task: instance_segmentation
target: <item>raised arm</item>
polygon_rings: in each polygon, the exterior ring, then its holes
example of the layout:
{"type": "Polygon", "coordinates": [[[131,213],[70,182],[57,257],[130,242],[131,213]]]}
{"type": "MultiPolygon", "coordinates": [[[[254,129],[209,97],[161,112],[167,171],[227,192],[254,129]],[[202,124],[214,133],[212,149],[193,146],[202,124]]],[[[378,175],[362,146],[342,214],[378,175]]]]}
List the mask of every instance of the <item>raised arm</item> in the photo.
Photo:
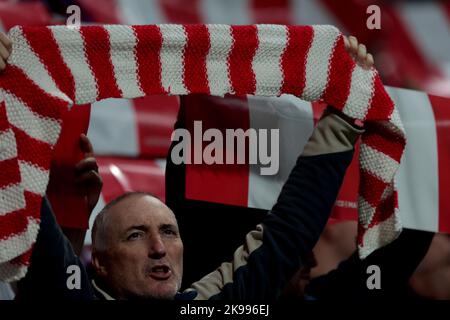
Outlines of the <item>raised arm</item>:
{"type": "Polygon", "coordinates": [[[237,249],[231,262],[224,263],[215,271],[191,286],[198,292],[197,299],[224,299],[237,300],[244,299],[269,300],[276,299],[287,282],[301,265],[304,258],[313,248],[323,230],[335,201],[347,168],[351,161],[355,144],[362,130],[358,130],[334,113],[329,113],[320,120],[302,154],[298,160],[283,188],[277,202],[265,220],[253,231],[247,234],[244,245],[237,249]]]}
{"type": "MultiPolygon", "coordinates": [[[[219,268],[191,286],[197,293],[196,299],[257,300],[272,300],[277,298],[288,281],[301,266],[319,238],[329,217],[347,168],[353,157],[355,143],[363,130],[353,123],[353,120],[329,108],[316,127],[284,186],[276,203],[267,217],[255,230],[247,234],[244,244],[236,250],[231,262],[223,263],[219,268]]],[[[347,49],[360,65],[369,68],[373,65],[373,57],[365,51],[365,47],[357,42],[356,38],[351,37],[345,40],[347,49]]]]}

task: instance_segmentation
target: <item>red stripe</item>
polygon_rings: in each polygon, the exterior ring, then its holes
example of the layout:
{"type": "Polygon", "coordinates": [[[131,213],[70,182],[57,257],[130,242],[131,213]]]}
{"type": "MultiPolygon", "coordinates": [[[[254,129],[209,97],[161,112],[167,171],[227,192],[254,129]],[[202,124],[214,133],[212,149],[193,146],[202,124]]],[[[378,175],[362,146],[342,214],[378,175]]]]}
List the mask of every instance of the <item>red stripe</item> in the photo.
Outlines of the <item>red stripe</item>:
{"type": "Polygon", "coordinates": [[[162,94],[166,93],[161,82],[161,66],[160,57],[159,57],[162,44],[162,36],[158,26],[134,26],[133,28],[137,39],[136,50],[136,56],[138,68],[138,77],[141,88],[147,95],[152,94],[162,94]]]}
{"type": "Polygon", "coordinates": [[[61,119],[67,111],[67,102],[64,101],[47,93],[32,81],[18,68],[13,66],[10,66],[3,71],[2,77],[0,77],[0,87],[7,91],[14,94],[19,98],[34,112],[41,116],[56,119],[61,119]]]}
{"type": "Polygon", "coordinates": [[[394,109],[394,103],[390,97],[387,93],[381,80],[379,76],[377,75],[374,80],[374,85],[373,83],[374,91],[373,96],[366,116],[366,120],[387,120],[392,113],[394,109]]]}
{"type": "Polygon", "coordinates": [[[148,191],[164,201],[165,195],[165,191],[164,187],[165,183],[164,178],[164,172],[155,161],[146,159],[134,159],[107,157],[98,157],[99,169],[101,175],[104,182],[104,187],[102,191],[102,195],[107,203],[108,202],[124,193],[126,191],[148,191]],[[110,171],[114,164],[123,174],[123,180],[118,180],[116,176],[110,171]]]}
{"type": "Polygon", "coordinates": [[[385,221],[394,215],[398,202],[398,196],[396,191],[394,191],[385,199],[379,204],[372,219],[372,220],[367,228],[371,228],[385,221]]]}
{"type": "Polygon", "coordinates": [[[31,257],[33,250],[34,245],[33,243],[32,247],[21,255],[10,261],[11,264],[14,264],[20,266],[29,266],[31,257]]]}
{"type": "Polygon", "coordinates": [[[329,75],[327,85],[322,98],[336,108],[341,111],[344,107],[350,92],[352,73],[356,65],[352,58],[346,53],[343,37],[341,36],[336,44],[336,45],[330,64],[329,75]]]}
{"type": "Polygon", "coordinates": [[[312,111],[313,113],[313,117],[314,127],[316,126],[323,113],[327,106],[328,105],[322,102],[311,102],[312,111]]]}
{"type": "MultiPolygon", "coordinates": [[[[246,164],[240,164],[186,165],[186,190],[185,194],[187,199],[191,199],[247,207],[248,203],[249,177],[249,167],[247,159],[246,164]]],[[[241,128],[245,131],[250,127],[250,116],[247,101],[245,97],[232,97],[222,98],[203,95],[188,95],[181,98],[182,109],[185,113],[186,128],[191,132],[192,140],[194,139],[193,132],[193,124],[194,120],[202,120],[203,132],[210,128],[215,128],[221,130],[225,138],[225,130],[241,128]],[[215,112],[207,112],[213,108],[215,112]]],[[[248,150],[248,142],[245,149],[248,150]]],[[[193,152],[191,152],[192,156],[193,163],[193,152]]]]}
{"type": "Polygon", "coordinates": [[[137,128],[137,132],[139,139],[139,153],[140,157],[165,158],[169,149],[171,143],[170,139],[174,126],[176,120],[179,107],[179,96],[154,95],[150,95],[139,99],[133,99],[133,106],[135,110],[135,121],[137,128]]]}
{"type": "Polygon", "coordinates": [[[6,110],[5,102],[1,100],[0,105],[0,132],[6,131],[6,130],[10,128],[10,125],[8,121],[6,110]]]}
{"type": "Polygon", "coordinates": [[[210,46],[209,34],[206,25],[202,24],[202,25],[185,25],[185,31],[187,35],[187,44],[185,48],[185,53],[184,57],[185,69],[184,79],[186,87],[190,93],[199,93],[210,94],[207,77],[206,59],[210,46]]]}
{"type": "Polygon", "coordinates": [[[0,188],[4,188],[8,186],[16,184],[20,182],[21,182],[20,174],[20,170],[18,165],[17,158],[12,158],[14,159],[11,159],[0,161],[0,169],[1,175],[0,184],[0,188]]]}
{"type": "Polygon", "coordinates": [[[439,232],[443,232],[450,233],[450,202],[449,198],[450,190],[450,172],[449,168],[450,160],[450,99],[446,98],[429,95],[430,100],[435,117],[437,140],[439,174],[439,232]]]}
{"type": "Polygon", "coordinates": [[[22,233],[26,228],[28,224],[28,218],[26,214],[26,209],[22,209],[5,215],[0,215],[0,242],[12,236],[22,233]]]}
{"type": "Polygon", "coordinates": [[[361,183],[360,186],[360,195],[370,204],[374,207],[377,206],[386,186],[386,184],[378,178],[373,175],[365,170],[360,170],[361,183]]]}
{"type": "Polygon", "coordinates": [[[291,10],[290,1],[288,0],[252,0],[251,3],[252,14],[254,23],[277,24],[288,25],[294,22],[293,10],[291,10]]]}
{"type": "Polygon", "coordinates": [[[390,130],[378,123],[374,122],[366,122],[365,126],[366,132],[362,137],[363,143],[387,155],[392,158],[398,162],[400,162],[404,150],[405,144],[405,139],[401,136],[390,130]]]}
{"type": "Polygon", "coordinates": [[[201,23],[205,20],[201,17],[200,10],[200,0],[172,0],[168,1],[164,0],[159,0],[157,4],[161,8],[168,23],[187,24],[196,24],[201,23]]]}
{"type": "Polygon", "coordinates": [[[26,37],[34,51],[43,63],[56,83],[59,89],[67,95],[73,100],[75,99],[75,84],[73,76],[70,70],[67,66],[62,57],[58,46],[50,29],[48,28],[24,28],[24,36],[26,37]]]}
{"type": "Polygon", "coordinates": [[[231,29],[234,42],[229,58],[230,77],[232,86],[236,95],[254,94],[256,87],[256,81],[252,66],[252,61],[258,46],[257,27],[253,25],[251,26],[232,26],[231,29]]]}
{"type": "Polygon", "coordinates": [[[288,34],[288,40],[286,48],[281,59],[281,64],[284,75],[284,79],[281,91],[283,93],[288,93],[297,96],[301,96],[305,86],[306,82],[305,78],[306,58],[312,42],[314,31],[311,26],[290,26],[287,28],[288,34]],[[305,63],[298,63],[303,62],[305,63]]]}
{"type": "Polygon", "coordinates": [[[33,218],[39,221],[41,208],[42,197],[27,191],[24,192],[26,208],[18,210],[6,215],[0,215],[0,241],[8,238],[12,236],[17,235],[25,231],[28,225],[29,218],[33,218]]]}
{"type": "Polygon", "coordinates": [[[115,98],[119,98],[123,96],[117,84],[115,79],[114,68],[111,60],[110,51],[110,44],[108,32],[103,27],[97,26],[90,26],[86,27],[80,28],[82,36],[84,37],[86,56],[89,64],[95,76],[98,90],[98,99],[115,98]]]}
{"type": "Polygon", "coordinates": [[[20,160],[29,162],[43,169],[48,170],[50,169],[50,161],[52,157],[52,150],[50,145],[44,142],[35,139],[31,137],[19,128],[13,127],[13,130],[16,137],[17,148],[18,152],[18,159],[20,160]]]}

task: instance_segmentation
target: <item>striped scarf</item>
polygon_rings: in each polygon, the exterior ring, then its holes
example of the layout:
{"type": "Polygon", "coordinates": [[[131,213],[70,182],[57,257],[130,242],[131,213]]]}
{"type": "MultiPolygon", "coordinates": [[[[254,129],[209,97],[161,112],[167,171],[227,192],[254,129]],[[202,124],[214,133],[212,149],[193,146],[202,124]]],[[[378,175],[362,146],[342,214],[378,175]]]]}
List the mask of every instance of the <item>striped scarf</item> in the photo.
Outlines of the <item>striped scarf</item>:
{"type": "Polygon", "coordinates": [[[63,26],[43,27],[14,27],[9,34],[14,46],[6,69],[0,77],[0,88],[3,99],[0,109],[0,280],[8,281],[21,278],[25,275],[39,227],[41,202],[47,188],[52,150],[59,137],[63,115],[75,104],[86,104],[108,98],[133,98],[153,94],[183,95],[197,93],[221,96],[225,94],[275,96],[285,93],[294,95],[308,101],[322,100],[353,118],[365,121],[366,127],[360,149],[360,168],[358,248],[361,257],[365,257],[374,250],[390,242],[397,237],[401,230],[398,214],[398,203],[394,180],[405,145],[404,130],[395,105],[386,92],[375,69],[365,70],[356,64],[346,51],[343,37],[336,28],[329,26],[292,26],[270,25],[234,26],[222,25],[163,25],[131,26],[110,25],[73,28],[63,26]]]}

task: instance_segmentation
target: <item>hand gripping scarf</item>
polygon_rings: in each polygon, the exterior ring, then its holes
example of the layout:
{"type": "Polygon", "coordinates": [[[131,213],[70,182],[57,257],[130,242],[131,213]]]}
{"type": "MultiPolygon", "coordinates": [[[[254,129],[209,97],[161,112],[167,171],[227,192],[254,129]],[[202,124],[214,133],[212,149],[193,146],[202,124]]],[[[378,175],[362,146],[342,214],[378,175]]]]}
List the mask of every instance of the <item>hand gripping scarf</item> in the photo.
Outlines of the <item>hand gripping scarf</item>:
{"type": "Polygon", "coordinates": [[[348,115],[365,122],[366,130],[362,137],[360,152],[359,225],[357,242],[362,259],[374,250],[394,240],[402,230],[398,215],[398,202],[394,179],[406,143],[404,130],[395,105],[386,92],[376,69],[365,70],[356,64],[346,51],[343,37],[336,28],[329,26],[292,26],[270,25],[234,26],[222,25],[158,25],[136,26],[109,25],[74,28],[62,26],[42,27],[14,27],[9,34],[14,46],[6,69],[0,76],[0,88],[3,100],[0,106],[0,280],[10,281],[25,276],[40,224],[40,205],[48,184],[51,153],[61,131],[61,121],[65,112],[74,105],[90,103],[108,98],[132,98],[155,94],[185,95],[195,93],[223,96],[224,94],[274,96],[287,93],[308,101],[322,100],[348,115]]]}

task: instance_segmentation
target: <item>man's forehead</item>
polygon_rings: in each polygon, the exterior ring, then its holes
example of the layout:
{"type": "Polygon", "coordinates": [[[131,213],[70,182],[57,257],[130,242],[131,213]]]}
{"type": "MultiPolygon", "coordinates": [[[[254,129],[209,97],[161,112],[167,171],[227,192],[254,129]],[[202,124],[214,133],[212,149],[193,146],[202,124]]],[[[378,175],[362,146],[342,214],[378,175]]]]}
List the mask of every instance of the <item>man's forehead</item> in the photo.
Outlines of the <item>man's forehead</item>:
{"type": "Polygon", "coordinates": [[[169,208],[156,198],[146,195],[136,196],[131,196],[121,201],[111,208],[109,213],[113,224],[119,224],[122,228],[125,225],[134,225],[139,224],[143,225],[148,224],[160,223],[169,224],[176,224],[176,218],[169,208]]]}

